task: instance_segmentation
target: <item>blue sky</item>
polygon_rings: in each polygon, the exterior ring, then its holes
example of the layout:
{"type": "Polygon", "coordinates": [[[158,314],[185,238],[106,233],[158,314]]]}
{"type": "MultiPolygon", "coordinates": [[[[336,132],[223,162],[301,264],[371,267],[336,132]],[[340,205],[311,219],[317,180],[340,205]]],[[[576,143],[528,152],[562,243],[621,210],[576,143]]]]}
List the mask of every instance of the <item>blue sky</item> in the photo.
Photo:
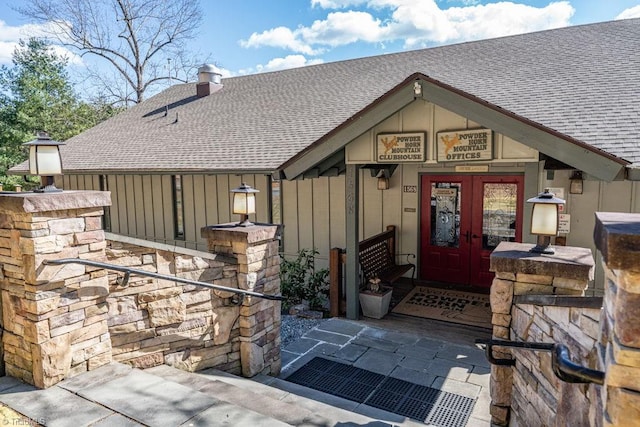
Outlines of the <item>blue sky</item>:
{"type": "MultiPolygon", "coordinates": [[[[581,24],[606,21],[629,17],[640,17],[640,0],[577,0],[555,1],[531,0],[495,1],[479,0],[213,0],[200,0],[205,18],[198,38],[192,46],[221,68],[226,76],[245,74],[393,52],[581,24]]],[[[29,0],[0,0],[0,64],[10,64],[12,51],[19,38],[37,33],[37,28],[14,12],[10,7],[29,0]]],[[[78,64],[83,60],[72,57],[78,64]]]]}

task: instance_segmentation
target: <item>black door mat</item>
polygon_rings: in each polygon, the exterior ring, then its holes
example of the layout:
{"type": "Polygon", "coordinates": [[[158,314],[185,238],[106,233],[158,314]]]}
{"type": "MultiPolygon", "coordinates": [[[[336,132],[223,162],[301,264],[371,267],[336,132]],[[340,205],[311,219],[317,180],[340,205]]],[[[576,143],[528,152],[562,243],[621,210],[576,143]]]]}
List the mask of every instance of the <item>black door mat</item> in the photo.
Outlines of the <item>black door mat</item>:
{"type": "Polygon", "coordinates": [[[319,357],[315,357],[288,377],[287,381],[360,403],[381,409],[438,427],[457,427],[466,425],[474,405],[475,399],[389,377],[349,365],[319,357]]]}

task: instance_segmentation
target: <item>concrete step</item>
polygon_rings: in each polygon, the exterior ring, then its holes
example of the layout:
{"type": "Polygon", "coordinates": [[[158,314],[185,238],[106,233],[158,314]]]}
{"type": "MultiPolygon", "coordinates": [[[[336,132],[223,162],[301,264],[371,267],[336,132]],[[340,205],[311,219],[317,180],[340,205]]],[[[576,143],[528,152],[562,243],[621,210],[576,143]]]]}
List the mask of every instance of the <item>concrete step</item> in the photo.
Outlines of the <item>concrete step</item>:
{"type": "Polygon", "coordinates": [[[410,423],[403,417],[372,408],[369,415],[363,414],[356,403],[271,377],[260,375],[251,379],[236,376],[214,369],[205,370],[195,374],[182,371],[168,366],[163,365],[145,370],[147,372],[178,383],[247,409],[260,413],[267,417],[295,426],[345,426],[366,425],[372,427],[380,427],[394,425],[425,425],[420,423],[410,423]]]}
{"type": "Polygon", "coordinates": [[[142,370],[125,365],[114,363],[63,381],[54,387],[42,390],[8,377],[0,378],[0,401],[16,411],[43,425],[58,427],[105,426],[242,426],[279,427],[289,425],[305,427],[340,426],[356,426],[381,427],[394,425],[407,426],[425,426],[420,423],[401,416],[310,389],[277,378],[260,375],[251,380],[212,369],[193,374],[164,365],[142,370]]]}
{"type": "MultiPolygon", "coordinates": [[[[183,378],[180,371],[170,373],[188,384],[182,385],[177,381],[124,365],[114,363],[79,375],[42,391],[11,377],[0,377],[0,401],[19,413],[29,418],[31,423],[56,427],[102,427],[125,426],[129,427],[144,426],[172,427],[181,426],[243,426],[282,427],[290,424],[243,406],[234,404],[188,385],[189,376],[197,379],[191,381],[197,384],[198,375],[186,373],[183,378]]],[[[4,420],[6,424],[17,425],[23,421],[17,418],[4,420]]]]}
{"type": "Polygon", "coordinates": [[[123,365],[113,364],[110,372],[116,375],[106,375],[109,372],[97,370],[61,383],[59,387],[72,392],[83,398],[96,403],[126,417],[142,425],[159,426],[209,426],[213,425],[228,426],[241,426],[282,427],[288,424],[251,409],[233,404],[212,393],[202,392],[192,385],[198,382],[192,379],[190,384],[189,377],[198,378],[197,374],[191,374],[171,368],[173,376],[165,377],[137,369],[132,369],[123,365]],[[180,376],[184,377],[183,384],[175,379],[180,376]]]}

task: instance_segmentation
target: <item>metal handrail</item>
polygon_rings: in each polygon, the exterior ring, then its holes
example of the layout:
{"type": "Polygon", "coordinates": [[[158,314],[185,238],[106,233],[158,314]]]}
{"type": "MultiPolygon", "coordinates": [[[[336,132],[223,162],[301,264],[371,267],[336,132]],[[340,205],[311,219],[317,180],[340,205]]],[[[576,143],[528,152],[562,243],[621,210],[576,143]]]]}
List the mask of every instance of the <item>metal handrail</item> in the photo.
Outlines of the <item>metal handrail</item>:
{"type": "Polygon", "coordinates": [[[493,346],[516,348],[538,351],[546,351],[553,352],[552,359],[552,369],[555,375],[562,381],[572,383],[591,383],[603,385],[605,376],[604,372],[584,367],[577,364],[571,361],[568,347],[564,344],[548,343],[538,343],[511,341],[488,339],[476,339],[475,343],[480,344],[485,346],[485,353],[486,357],[491,364],[502,366],[515,366],[516,359],[498,359],[493,356],[493,346]]]}
{"type": "Polygon", "coordinates": [[[129,279],[131,274],[178,282],[179,283],[188,284],[207,288],[235,293],[235,294],[246,295],[271,300],[282,301],[286,298],[280,295],[270,295],[257,292],[218,285],[182,278],[174,276],[151,272],[118,265],[111,264],[95,261],[72,258],[52,260],[44,260],[43,264],[48,265],[79,264],[122,272],[124,273],[123,279],[118,282],[120,286],[127,287],[129,279]]]}
{"type": "Polygon", "coordinates": [[[552,367],[555,374],[558,378],[566,382],[575,383],[592,383],[600,385],[604,385],[605,373],[601,371],[595,370],[578,365],[571,361],[568,347],[562,344],[556,344],[552,359],[552,367]]]}

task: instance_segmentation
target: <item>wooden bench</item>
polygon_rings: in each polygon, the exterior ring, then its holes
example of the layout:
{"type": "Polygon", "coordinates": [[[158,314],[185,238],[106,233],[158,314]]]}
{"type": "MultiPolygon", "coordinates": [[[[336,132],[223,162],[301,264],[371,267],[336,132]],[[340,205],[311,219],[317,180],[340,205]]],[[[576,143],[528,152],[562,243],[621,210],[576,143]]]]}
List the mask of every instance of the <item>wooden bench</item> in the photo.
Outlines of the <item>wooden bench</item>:
{"type": "Polygon", "coordinates": [[[395,226],[388,226],[386,231],[359,242],[359,254],[358,256],[362,274],[362,285],[365,286],[370,279],[376,277],[388,284],[392,284],[409,271],[412,271],[412,281],[415,274],[415,264],[407,262],[406,264],[397,264],[395,253],[395,226]]]}
{"type": "MultiPolygon", "coordinates": [[[[361,287],[365,286],[370,278],[377,276],[383,282],[392,284],[409,271],[412,270],[412,282],[415,275],[415,264],[410,263],[402,264],[396,264],[395,243],[395,235],[396,227],[392,225],[387,227],[386,231],[359,242],[359,252],[358,256],[361,273],[361,287]]],[[[330,313],[332,317],[338,316],[343,312],[341,308],[343,275],[343,268],[346,258],[345,250],[338,248],[333,248],[330,252],[330,313]]]]}

